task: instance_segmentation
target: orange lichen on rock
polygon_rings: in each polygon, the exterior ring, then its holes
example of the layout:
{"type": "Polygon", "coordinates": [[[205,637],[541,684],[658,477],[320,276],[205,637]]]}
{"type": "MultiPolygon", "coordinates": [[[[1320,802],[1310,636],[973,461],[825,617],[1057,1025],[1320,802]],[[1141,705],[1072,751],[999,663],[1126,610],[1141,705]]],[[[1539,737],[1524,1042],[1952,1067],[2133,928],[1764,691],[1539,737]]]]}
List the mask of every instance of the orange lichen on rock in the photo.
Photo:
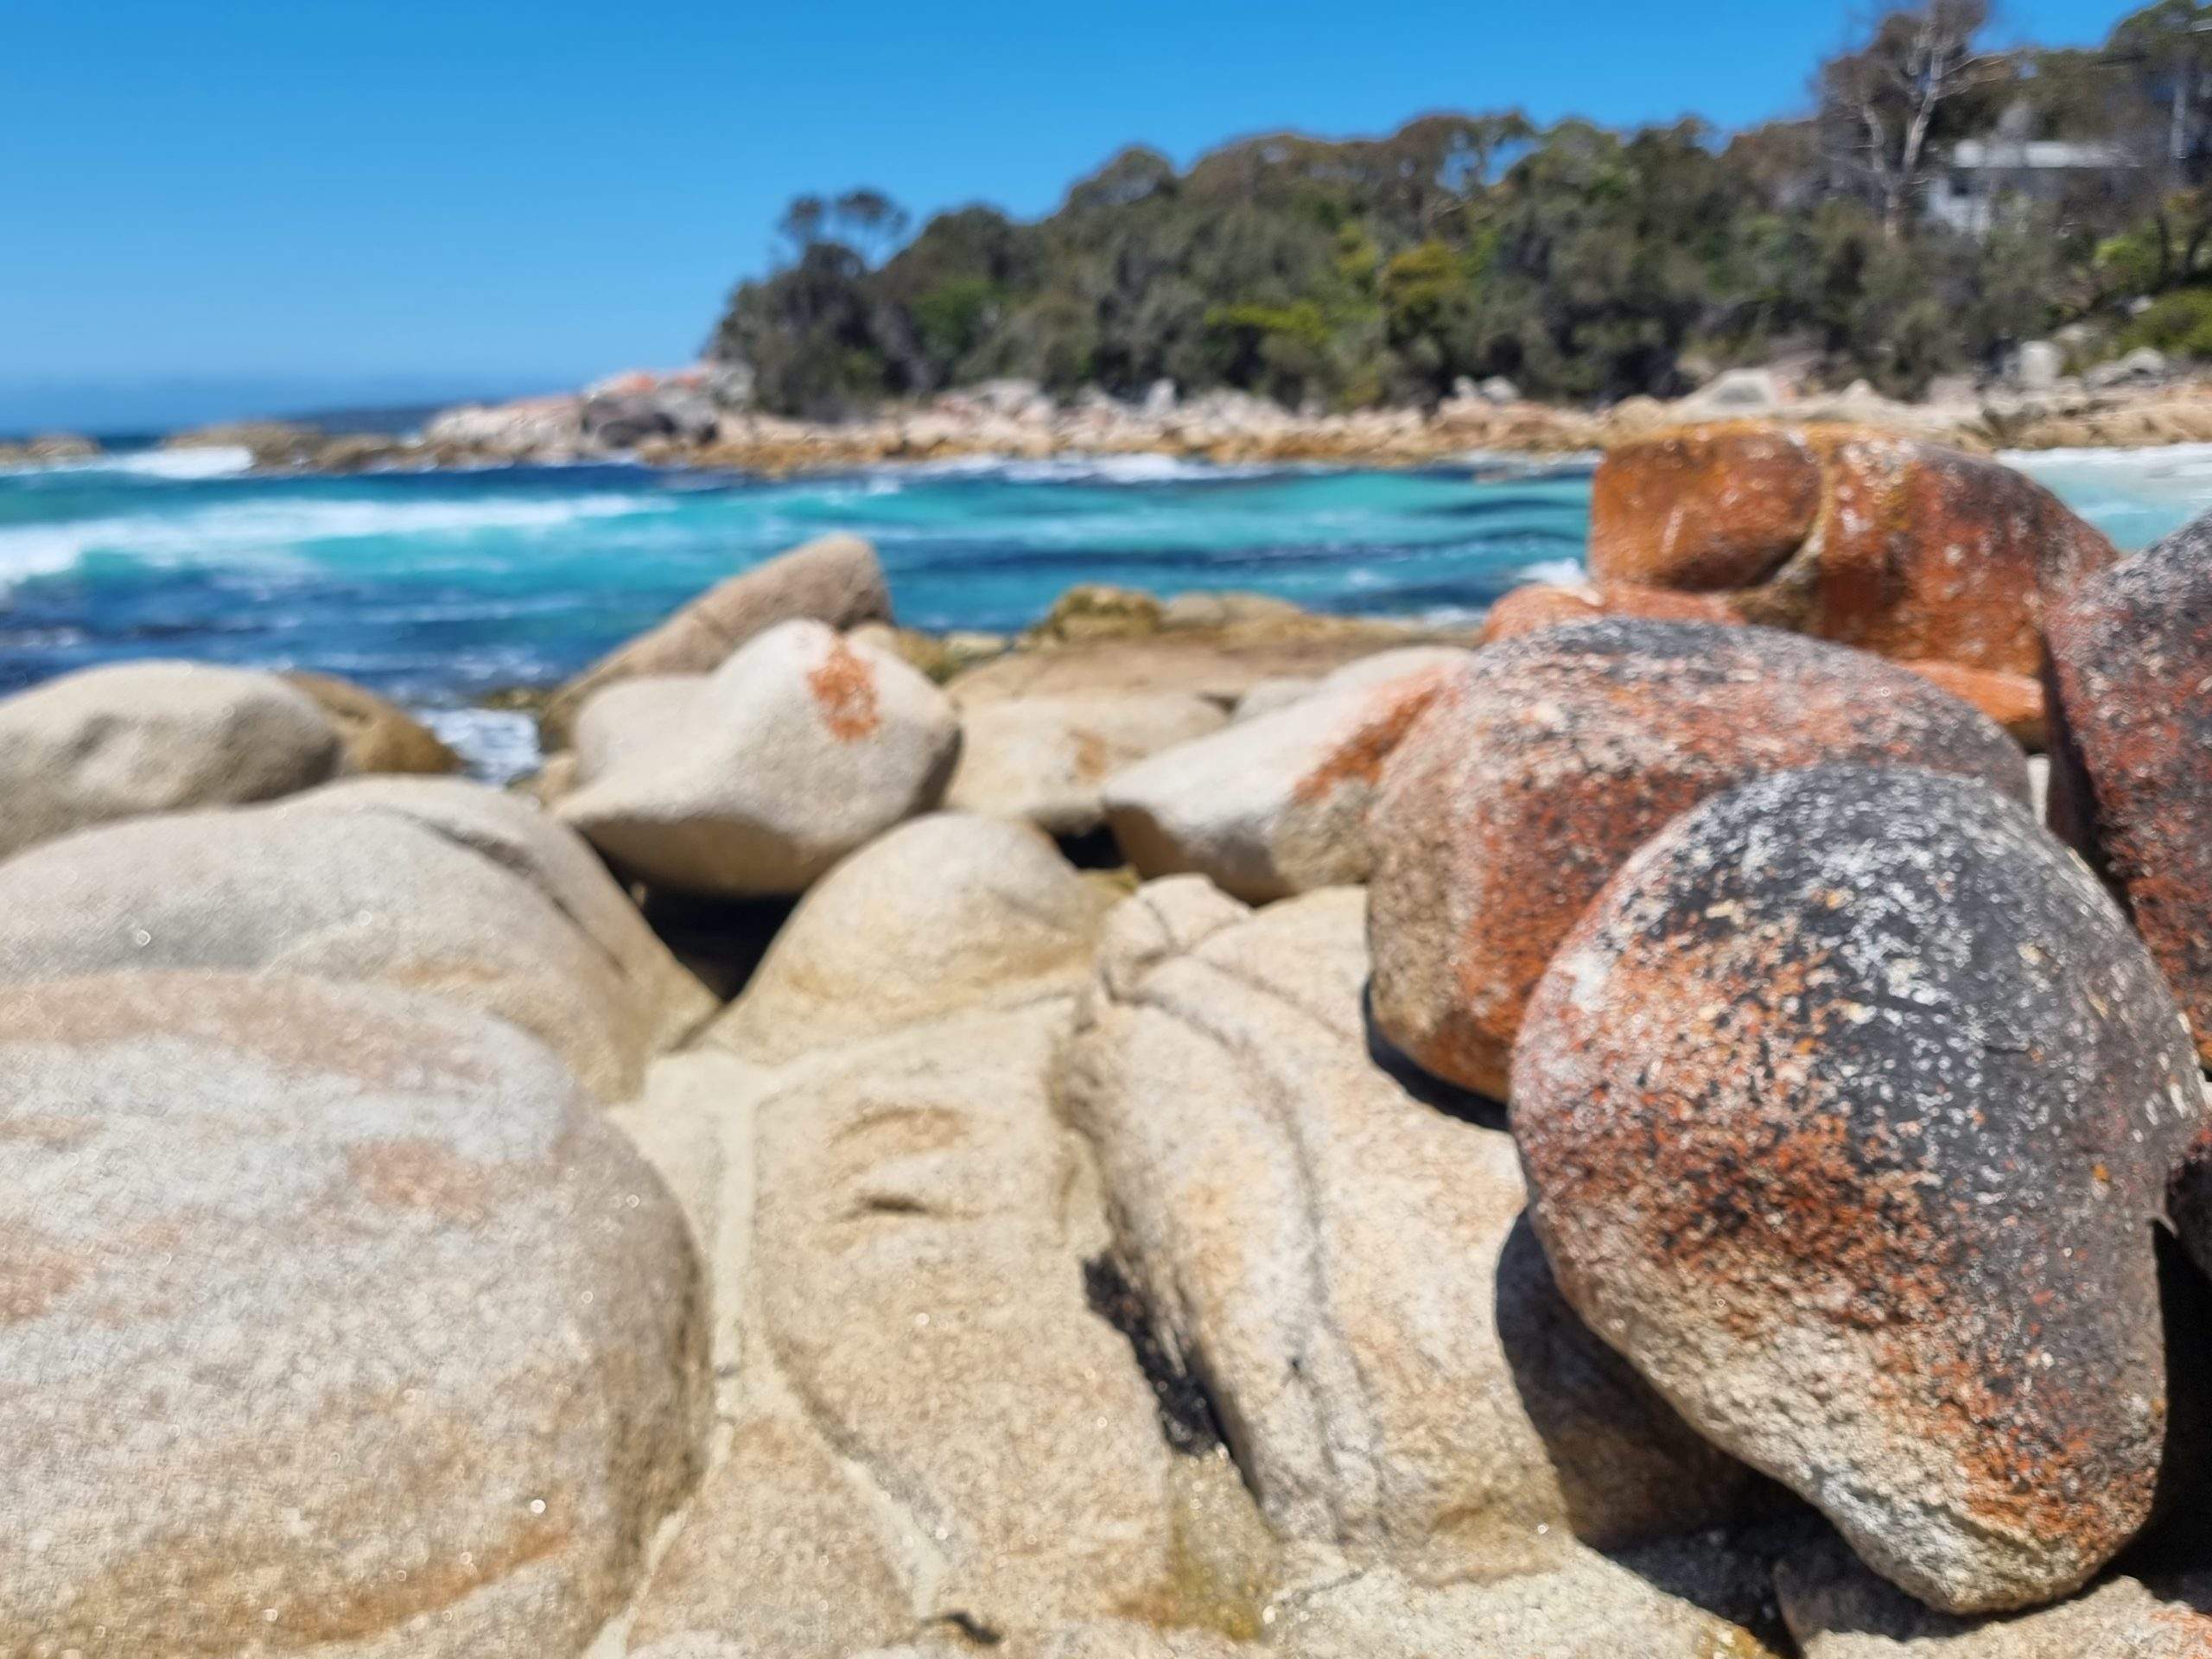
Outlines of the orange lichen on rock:
{"type": "Polygon", "coordinates": [[[1869,1565],[1934,1607],[1968,1613],[2031,1606],[2077,1589],[2133,1536],[2149,1515],[2166,1439],[2165,1358],[2152,1229],[2173,1165],[2206,1117],[2194,1062],[2158,972],[2117,910],[2024,810],[1971,780],[1916,770],[1832,767],[1765,777],[1675,820],[1618,874],[1573,930],[1530,1005],[1514,1069],[1513,1128],[1532,1183],[1533,1218],[1571,1301],[1707,1436],[1822,1507],[1869,1565]]]}
{"type": "Polygon", "coordinates": [[[856,741],[873,734],[880,726],[877,690],[872,670],[842,637],[834,641],[823,662],[807,673],[808,685],[830,734],[842,741],[856,741]]]}

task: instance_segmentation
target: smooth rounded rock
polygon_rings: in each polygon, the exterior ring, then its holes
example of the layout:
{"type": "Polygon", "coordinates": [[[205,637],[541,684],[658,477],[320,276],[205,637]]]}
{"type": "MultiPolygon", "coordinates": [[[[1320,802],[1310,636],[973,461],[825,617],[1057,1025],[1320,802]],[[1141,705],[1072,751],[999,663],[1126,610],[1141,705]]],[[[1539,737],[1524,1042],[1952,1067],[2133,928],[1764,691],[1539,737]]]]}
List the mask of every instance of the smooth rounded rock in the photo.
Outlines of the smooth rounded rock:
{"type": "Polygon", "coordinates": [[[1217,703],[1185,692],[1089,698],[1037,698],[982,702],[964,711],[962,757],[945,794],[945,805],[956,810],[1027,820],[1056,836],[1082,836],[1097,829],[1106,821],[1101,788],[1112,774],[1161,750],[1210,734],[1224,727],[1227,718],[1217,703]]]}
{"type": "Polygon", "coordinates": [[[140,662],[81,671],[0,701],[0,857],[73,830],[156,812],[264,801],[312,787],[336,775],[346,759],[339,733],[308,696],[273,675],[192,663],[140,662]]]}
{"type": "Polygon", "coordinates": [[[681,1218],[659,1181],[590,1106],[553,1054],[512,1027],[423,997],[301,980],[193,975],[129,976],[14,988],[0,1009],[0,1652],[212,1656],[283,1651],[346,1659],[472,1659],[490,1653],[576,1656],[628,1595],[651,1531],[693,1481],[708,1396],[698,1268],[681,1218]]]}
{"type": "Polygon", "coordinates": [[[941,798],[960,750],[960,725],[945,696],[897,657],[846,641],[823,623],[794,620],[755,637],[679,703],[682,719],[668,721],[664,700],[628,689],[624,708],[652,721],[652,729],[601,738],[579,760],[604,759],[605,772],[579,767],[579,787],[559,801],[556,811],[620,868],[645,882],[727,898],[799,893],[839,859],[905,819],[931,809],[941,798]]]}
{"type": "Polygon", "coordinates": [[[1755,775],[1827,762],[1916,765],[1974,776],[2025,801],[2028,787],[2023,752],[1985,718],[1906,670],[1859,652],[1770,630],[1624,620],[1567,625],[1487,649],[1446,690],[1388,766],[1369,830],[1376,855],[1370,900],[1376,1021],[1390,1041],[1436,1077],[1502,1099],[1523,1007],[1560,941],[1611,873],[1649,836],[1680,812],[1755,775]]]}
{"type": "Polygon", "coordinates": [[[1628,862],[1573,931],[1531,1003],[1515,1065],[1513,1118],[1539,1233],[1569,1300],[1711,1440],[1791,1486],[1827,1514],[1870,1566],[1931,1606],[1957,1614],[2026,1608],[2076,1590],[2136,1534],[2149,1515],[2167,1433],[2165,1356],[2152,1226],[2163,1210],[2168,1173],[2207,1120],[2192,1049],[2154,963],[2094,878],[2017,806],[1978,783],[1910,769],[1823,768],[1762,779],[1677,819],[1628,862]]]}

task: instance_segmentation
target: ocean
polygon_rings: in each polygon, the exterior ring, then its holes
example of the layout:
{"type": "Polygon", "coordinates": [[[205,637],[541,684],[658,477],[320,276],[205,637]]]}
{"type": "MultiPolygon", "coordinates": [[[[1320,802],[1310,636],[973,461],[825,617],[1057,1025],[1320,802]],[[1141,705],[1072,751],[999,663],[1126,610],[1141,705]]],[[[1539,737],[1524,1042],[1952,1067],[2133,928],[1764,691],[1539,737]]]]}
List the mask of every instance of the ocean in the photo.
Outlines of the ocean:
{"type": "MultiPolygon", "coordinates": [[[[1102,581],[1169,594],[1196,589],[1265,591],[1323,611],[1442,620],[1469,620],[1519,582],[1575,573],[1586,535],[1591,464],[1487,458],[1412,472],[1207,466],[1153,457],[923,465],[780,480],[607,464],[332,477],[250,476],[242,450],[128,454],[97,463],[0,472],[0,693],[95,663],[152,656],[321,670],[365,683],[422,712],[488,777],[508,775],[534,758],[527,719],[474,706],[495,690],[556,683],[711,583],[813,535],[849,529],[880,550],[900,622],[925,628],[1016,629],[1033,620],[1071,583],[1102,581]]],[[[2212,506],[2212,446],[2011,456],[2128,549],[2145,544],[2212,506]]]]}

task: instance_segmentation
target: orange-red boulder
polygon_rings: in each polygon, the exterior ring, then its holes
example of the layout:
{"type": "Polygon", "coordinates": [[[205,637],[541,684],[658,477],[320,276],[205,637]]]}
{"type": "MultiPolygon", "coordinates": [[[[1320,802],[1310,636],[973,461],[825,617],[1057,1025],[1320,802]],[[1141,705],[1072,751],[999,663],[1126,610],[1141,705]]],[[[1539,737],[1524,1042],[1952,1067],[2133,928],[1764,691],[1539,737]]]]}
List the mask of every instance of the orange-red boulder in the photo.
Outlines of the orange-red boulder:
{"type": "Polygon", "coordinates": [[[1611,450],[1595,475],[1587,588],[1510,594],[1494,608],[1485,637],[1503,638],[1580,613],[1667,616],[1667,601],[1705,606],[1704,620],[1740,620],[1815,635],[1915,664],[2036,747],[2044,740],[2044,698],[2039,681],[2044,616],[2062,594],[2118,557],[2109,541],[2032,480],[1996,462],[1900,437],[1845,426],[1727,423],[1665,431],[1611,450]]]}
{"type": "Polygon", "coordinates": [[[1979,778],[2024,803],[2030,797],[2021,749],[1980,714],[1907,670],[1856,652],[1766,629],[1613,619],[1567,625],[1484,650],[1450,683],[1388,763],[1368,831],[1376,861],[1370,897],[1373,1014],[1384,1036],[1433,1075],[1502,1099],[1524,1004],[1561,940],[1612,872],[1665,823],[1707,798],[1762,773],[1831,762],[1919,766],[1979,778]]]}
{"type": "Polygon", "coordinates": [[[2057,764],[2054,766],[2052,823],[2101,868],[2123,899],[2193,1024],[2200,1054],[2212,1066],[2212,518],[2206,518],[2085,582],[2053,611],[2050,638],[2057,764]]]}
{"type": "Polygon", "coordinates": [[[1485,616],[1478,643],[1494,644],[1569,622],[1599,620],[1609,616],[1640,617],[1649,620],[1734,624],[1743,620],[1725,597],[1680,592],[1630,583],[1559,585],[1535,582],[1510,591],[1494,604],[1485,616]]]}

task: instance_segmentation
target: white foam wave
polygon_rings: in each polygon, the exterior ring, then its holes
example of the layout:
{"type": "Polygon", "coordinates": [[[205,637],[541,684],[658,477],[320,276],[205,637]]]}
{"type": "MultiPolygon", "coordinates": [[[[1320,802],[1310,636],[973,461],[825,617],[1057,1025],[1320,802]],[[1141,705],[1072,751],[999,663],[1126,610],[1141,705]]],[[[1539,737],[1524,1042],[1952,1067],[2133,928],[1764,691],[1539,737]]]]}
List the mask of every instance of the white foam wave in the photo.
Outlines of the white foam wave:
{"type": "Polygon", "coordinates": [[[299,567],[309,549],[390,536],[420,542],[464,538],[486,531],[543,535],[580,522],[668,512],[673,505],[652,496],[601,493],[552,499],[392,501],[291,499],[224,502],[184,512],[118,515],[61,523],[0,528],[0,590],[30,576],[65,573],[90,555],[108,554],[169,567],[198,565],[299,567]]]}
{"type": "Polygon", "coordinates": [[[542,759],[536,721],[529,715],[515,711],[467,708],[416,709],[416,715],[463,760],[473,777],[501,785],[537,769],[542,759]]]}
{"type": "Polygon", "coordinates": [[[1139,453],[1060,456],[1041,459],[982,455],[922,462],[894,463],[869,470],[877,476],[987,479],[1018,483],[1105,483],[1134,484],[1257,478],[1318,469],[1300,466],[1260,463],[1223,464],[1160,454],[1139,453]]]}
{"type": "Polygon", "coordinates": [[[1522,584],[1542,583],[1557,586],[1576,585],[1586,580],[1586,571],[1579,560],[1561,558],[1534,563],[1515,570],[1516,582],[1522,584]]]}

